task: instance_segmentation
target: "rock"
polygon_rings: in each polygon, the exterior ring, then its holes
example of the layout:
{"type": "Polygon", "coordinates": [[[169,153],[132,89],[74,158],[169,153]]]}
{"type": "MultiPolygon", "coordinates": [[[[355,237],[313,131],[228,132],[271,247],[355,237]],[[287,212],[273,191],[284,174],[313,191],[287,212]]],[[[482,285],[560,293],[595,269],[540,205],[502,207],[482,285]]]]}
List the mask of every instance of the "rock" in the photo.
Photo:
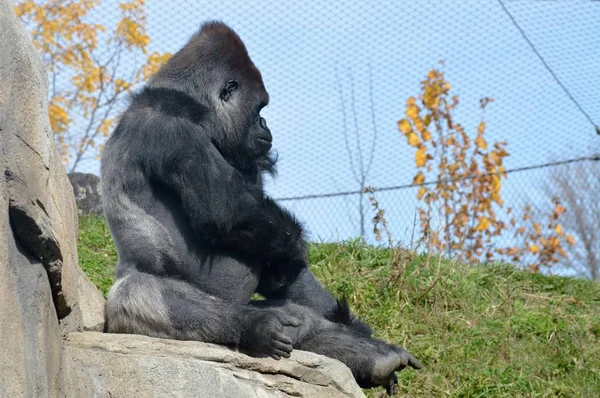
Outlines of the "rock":
{"type": "Polygon", "coordinates": [[[80,214],[87,215],[94,214],[99,215],[103,214],[101,195],[100,178],[94,174],[75,172],[73,172],[68,174],[69,179],[72,184],[77,206],[80,214]]]}
{"type": "Polygon", "coordinates": [[[6,0],[0,0],[0,172],[0,302],[3,310],[0,325],[0,390],[1,396],[56,396],[60,382],[60,350],[61,346],[59,320],[63,326],[62,333],[72,330],[102,330],[104,301],[100,292],[90,283],[77,265],[76,239],[77,229],[77,215],[71,186],[55,149],[47,115],[47,79],[40,58],[13,10],[13,2],[6,0]]]}
{"type": "Polygon", "coordinates": [[[221,346],[196,342],[159,339],[142,336],[86,332],[68,334],[65,341],[63,357],[63,367],[65,384],[64,397],[82,398],[91,397],[196,397],[200,398],[261,397],[325,397],[330,398],[365,397],[348,368],[336,360],[303,351],[294,351],[290,359],[277,361],[269,358],[253,358],[221,346]]]}

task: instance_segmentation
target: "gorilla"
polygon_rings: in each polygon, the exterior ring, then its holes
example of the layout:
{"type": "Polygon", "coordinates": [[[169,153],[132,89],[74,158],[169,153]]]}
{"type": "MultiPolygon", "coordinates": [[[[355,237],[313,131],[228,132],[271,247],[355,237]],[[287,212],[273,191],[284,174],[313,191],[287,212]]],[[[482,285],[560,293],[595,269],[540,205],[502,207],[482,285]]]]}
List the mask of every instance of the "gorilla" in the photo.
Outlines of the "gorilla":
{"type": "Polygon", "coordinates": [[[117,280],[109,293],[106,306],[106,332],[140,334],[155,337],[208,342],[234,347],[249,355],[261,357],[288,358],[293,349],[307,350],[340,360],[350,368],[359,385],[364,388],[382,386],[391,394],[396,390],[396,372],[408,366],[419,369],[422,365],[404,349],[371,337],[371,328],[351,314],[345,301],[333,299],[308,269],[306,243],[301,224],[263,191],[262,176],[275,173],[275,159],[271,151],[272,135],[259,111],[270,102],[260,73],[249,57],[245,46],[237,34],[222,22],[207,22],[134,96],[104,148],[101,169],[104,213],[118,252],[117,280]],[[250,300],[254,292],[262,295],[265,300],[250,300]]]}

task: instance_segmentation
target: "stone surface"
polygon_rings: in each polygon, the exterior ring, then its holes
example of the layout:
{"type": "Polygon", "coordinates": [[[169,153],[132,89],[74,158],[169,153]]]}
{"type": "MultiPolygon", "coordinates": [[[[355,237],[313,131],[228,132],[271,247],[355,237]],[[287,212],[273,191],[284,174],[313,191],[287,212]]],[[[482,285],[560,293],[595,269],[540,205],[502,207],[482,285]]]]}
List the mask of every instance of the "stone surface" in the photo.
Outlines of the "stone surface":
{"type": "Polygon", "coordinates": [[[77,265],[76,239],[77,231],[77,215],[72,188],[57,154],[47,115],[47,79],[40,58],[15,15],[10,1],[0,0],[0,88],[0,148],[2,155],[0,162],[4,176],[5,188],[8,192],[10,216],[16,240],[29,255],[44,265],[48,274],[54,302],[59,320],[65,320],[65,332],[73,330],[102,330],[104,300],[101,294],[89,281],[77,265]]]}
{"type": "Polygon", "coordinates": [[[92,214],[100,215],[103,214],[101,195],[100,178],[94,174],[76,172],[72,172],[67,175],[73,187],[73,189],[79,214],[87,215],[92,214]]]}
{"type": "Polygon", "coordinates": [[[65,325],[63,332],[71,330],[101,330],[103,326],[103,297],[90,283],[77,265],[76,241],[77,217],[72,189],[54,147],[47,114],[47,79],[40,58],[12,9],[13,3],[7,0],[0,0],[0,301],[2,313],[0,324],[0,396],[56,397],[60,383],[60,351],[61,345],[59,319],[65,325]]]}
{"type": "Polygon", "coordinates": [[[308,352],[294,351],[290,359],[277,361],[269,358],[257,359],[216,345],[187,341],[156,339],[143,336],[109,334],[85,332],[68,334],[64,343],[63,366],[65,382],[64,396],[76,398],[101,397],[196,397],[200,398],[291,397],[337,398],[364,397],[347,367],[338,361],[308,352]]]}

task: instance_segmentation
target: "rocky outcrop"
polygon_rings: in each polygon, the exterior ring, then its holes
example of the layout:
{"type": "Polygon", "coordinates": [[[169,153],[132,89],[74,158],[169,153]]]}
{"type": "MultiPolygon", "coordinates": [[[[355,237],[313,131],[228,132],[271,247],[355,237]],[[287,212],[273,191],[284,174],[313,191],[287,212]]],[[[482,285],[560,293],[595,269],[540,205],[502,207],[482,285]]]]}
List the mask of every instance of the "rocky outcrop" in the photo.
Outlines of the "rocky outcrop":
{"type": "Polygon", "coordinates": [[[223,347],[195,342],[170,341],[139,336],[102,334],[104,315],[104,299],[78,266],[76,246],[77,213],[73,191],[56,151],[47,116],[47,83],[40,59],[14,13],[10,0],[0,0],[0,303],[2,310],[0,325],[0,397],[7,397],[245,397],[363,397],[348,368],[339,362],[312,353],[294,352],[291,359],[278,361],[252,358],[223,347]]]}
{"type": "Polygon", "coordinates": [[[68,334],[64,347],[63,366],[67,396],[86,398],[90,397],[118,397],[123,398],[146,397],[267,397],[324,397],[331,398],[364,397],[363,393],[356,384],[348,368],[335,360],[307,352],[294,351],[290,359],[277,361],[269,358],[261,359],[253,358],[217,345],[194,342],[176,341],[128,335],[114,335],[88,332],[68,334]]]}
{"type": "Polygon", "coordinates": [[[72,186],[79,214],[88,215],[92,214],[101,215],[103,212],[101,196],[100,178],[96,175],[87,173],[75,172],[70,172],[68,176],[72,186]]]}
{"type": "Polygon", "coordinates": [[[40,59],[12,9],[12,1],[0,0],[0,172],[0,301],[2,308],[0,327],[0,389],[3,396],[57,396],[60,384],[60,365],[61,335],[73,330],[103,330],[103,297],[85,276],[77,265],[76,239],[77,223],[74,198],[65,171],[58,158],[47,116],[47,80],[40,59]]]}

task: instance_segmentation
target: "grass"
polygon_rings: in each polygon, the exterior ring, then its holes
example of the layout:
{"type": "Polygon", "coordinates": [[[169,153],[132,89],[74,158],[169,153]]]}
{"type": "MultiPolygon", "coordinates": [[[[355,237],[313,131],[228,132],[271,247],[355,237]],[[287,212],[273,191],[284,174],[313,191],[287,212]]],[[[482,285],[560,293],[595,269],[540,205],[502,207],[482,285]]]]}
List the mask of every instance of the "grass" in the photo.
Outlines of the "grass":
{"type": "MultiPolygon", "coordinates": [[[[528,273],[503,264],[472,267],[446,260],[415,255],[408,256],[404,277],[396,278],[397,270],[391,269],[391,255],[389,251],[370,247],[357,240],[341,244],[316,244],[311,246],[309,258],[313,272],[334,294],[347,297],[354,311],[376,331],[376,336],[409,349],[426,366],[420,371],[406,370],[400,373],[400,397],[600,397],[600,285],[590,281],[528,273]]],[[[108,230],[100,218],[89,217],[80,219],[79,257],[82,268],[105,294],[113,281],[116,255],[108,230]]],[[[370,397],[384,396],[381,391],[367,391],[370,397]]]]}

